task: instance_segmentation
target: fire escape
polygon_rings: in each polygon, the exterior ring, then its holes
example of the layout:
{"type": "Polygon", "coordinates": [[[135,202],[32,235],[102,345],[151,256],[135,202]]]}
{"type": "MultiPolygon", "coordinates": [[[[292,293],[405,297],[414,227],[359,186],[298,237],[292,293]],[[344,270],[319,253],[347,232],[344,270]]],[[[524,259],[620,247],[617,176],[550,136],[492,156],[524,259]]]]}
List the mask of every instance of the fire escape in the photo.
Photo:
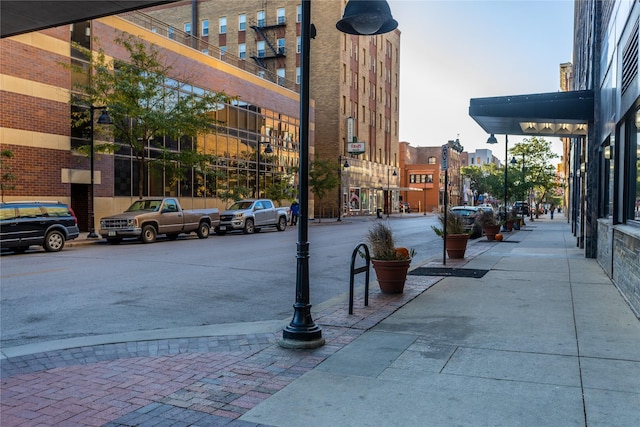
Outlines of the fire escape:
{"type": "MultiPolygon", "coordinates": [[[[285,40],[285,33],[286,23],[285,18],[281,15],[275,24],[267,25],[265,21],[258,21],[256,25],[249,26],[254,30],[256,37],[256,50],[252,52],[251,57],[257,65],[273,73],[277,73],[277,69],[284,68],[284,58],[286,57],[285,40]]],[[[278,84],[284,84],[284,76],[278,76],[278,84]],[[279,82],[282,78],[283,82],[279,82]]]]}

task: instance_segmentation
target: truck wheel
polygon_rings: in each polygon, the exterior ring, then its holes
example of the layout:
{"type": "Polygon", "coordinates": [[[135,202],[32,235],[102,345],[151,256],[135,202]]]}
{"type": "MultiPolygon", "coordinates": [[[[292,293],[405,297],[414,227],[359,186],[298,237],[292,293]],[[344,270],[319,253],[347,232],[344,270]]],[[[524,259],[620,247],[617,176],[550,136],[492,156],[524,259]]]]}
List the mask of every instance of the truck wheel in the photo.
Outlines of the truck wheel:
{"type": "Polygon", "coordinates": [[[157,233],[155,227],[152,225],[148,224],[144,226],[143,226],[141,238],[142,242],[146,244],[147,243],[153,243],[155,242],[157,233]]]}
{"type": "Polygon", "coordinates": [[[107,242],[112,245],[117,245],[121,243],[122,239],[120,238],[107,238],[107,242]]]}
{"type": "Polygon", "coordinates": [[[197,234],[198,238],[203,239],[209,238],[208,237],[210,232],[210,228],[208,224],[205,222],[201,222],[197,230],[197,234]]]}
{"type": "Polygon", "coordinates": [[[62,232],[57,230],[53,230],[46,234],[43,244],[44,249],[48,252],[56,252],[62,250],[64,246],[65,242],[65,238],[62,232]]]}
{"type": "Polygon", "coordinates": [[[283,231],[285,230],[287,225],[287,221],[286,217],[280,217],[278,221],[277,228],[278,231],[283,231]]]}
{"type": "Polygon", "coordinates": [[[250,234],[254,233],[254,221],[251,219],[247,219],[245,222],[245,226],[243,230],[243,233],[246,234],[250,234]]]}

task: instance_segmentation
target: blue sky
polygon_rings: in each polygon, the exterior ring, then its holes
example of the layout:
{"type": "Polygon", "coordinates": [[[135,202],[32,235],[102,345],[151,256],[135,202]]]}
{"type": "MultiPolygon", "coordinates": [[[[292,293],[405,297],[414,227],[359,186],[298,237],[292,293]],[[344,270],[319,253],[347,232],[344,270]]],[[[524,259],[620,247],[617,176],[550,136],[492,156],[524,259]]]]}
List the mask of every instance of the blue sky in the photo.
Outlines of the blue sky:
{"type": "MultiPolygon", "coordinates": [[[[550,92],[559,91],[559,64],[572,61],[573,0],[541,0],[535,1],[513,0],[490,1],[432,0],[388,0],[394,18],[398,21],[401,32],[400,107],[400,140],[410,142],[412,146],[432,146],[441,145],[458,136],[466,150],[472,151],[478,148],[491,148],[499,158],[504,158],[504,147],[486,145],[488,136],[468,114],[469,98],[550,92]]],[[[514,136],[509,138],[510,145],[521,141],[522,137],[514,136]]],[[[553,138],[555,152],[562,146],[553,138]]],[[[497,134],[498,141],[504,141],[504,136],[497,134]]]]}

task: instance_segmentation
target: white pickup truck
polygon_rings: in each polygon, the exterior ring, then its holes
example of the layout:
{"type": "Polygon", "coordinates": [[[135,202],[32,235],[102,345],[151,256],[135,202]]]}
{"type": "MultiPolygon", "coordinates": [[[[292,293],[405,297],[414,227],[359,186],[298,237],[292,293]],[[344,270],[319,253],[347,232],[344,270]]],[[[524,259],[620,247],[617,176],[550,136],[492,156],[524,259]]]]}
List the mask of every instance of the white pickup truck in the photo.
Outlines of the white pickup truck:
{"type": "Polygon", "coordinates": [[[112,244],[118,244],[124,238],[138,238],[144,243],[154,243],[158,234],[165,234],[170,240],[174,240],[181,234],[195,232],[199,238],[203,239],[209,236],[210,228],[218,226],[219,220],[219,212],[217,208],[193,210],[184,210],[176,198],[148,198],[135,201],[125,212],[100,219],[100,235],[112,244]]]}
{"type": "Polygon", "coordinates": [[[238,201],[233,204],[226,210],[220,214],[220,223],[215,229],[216,235],[223,235],[230,231],[241,230],[246,234],[250,234],[255,232],[259,232],[262,227],[275,227],[279,231],[283,231],[286,229],[288,213],[288,208],[283,208],[275,207],[271,199],[248,199],[238,201]]]}

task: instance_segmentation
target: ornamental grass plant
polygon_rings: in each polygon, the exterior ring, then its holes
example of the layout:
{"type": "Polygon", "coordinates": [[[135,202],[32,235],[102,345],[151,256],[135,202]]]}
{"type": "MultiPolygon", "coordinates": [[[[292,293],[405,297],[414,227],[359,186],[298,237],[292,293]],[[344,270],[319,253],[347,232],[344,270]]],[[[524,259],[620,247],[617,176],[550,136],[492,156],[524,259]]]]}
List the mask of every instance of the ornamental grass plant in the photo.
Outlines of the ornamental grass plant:
{"type": "Polygon", "coordinates": [[[410,260],[415,254],[415,250],[395,246],[394,238],[392,229],[386,224],[382,222],[376,222],[369,230],[367,234],[366,239],[371,251],[371,258],[377,260],[385,260],[389,261],[394,260],[410,260]]]}

